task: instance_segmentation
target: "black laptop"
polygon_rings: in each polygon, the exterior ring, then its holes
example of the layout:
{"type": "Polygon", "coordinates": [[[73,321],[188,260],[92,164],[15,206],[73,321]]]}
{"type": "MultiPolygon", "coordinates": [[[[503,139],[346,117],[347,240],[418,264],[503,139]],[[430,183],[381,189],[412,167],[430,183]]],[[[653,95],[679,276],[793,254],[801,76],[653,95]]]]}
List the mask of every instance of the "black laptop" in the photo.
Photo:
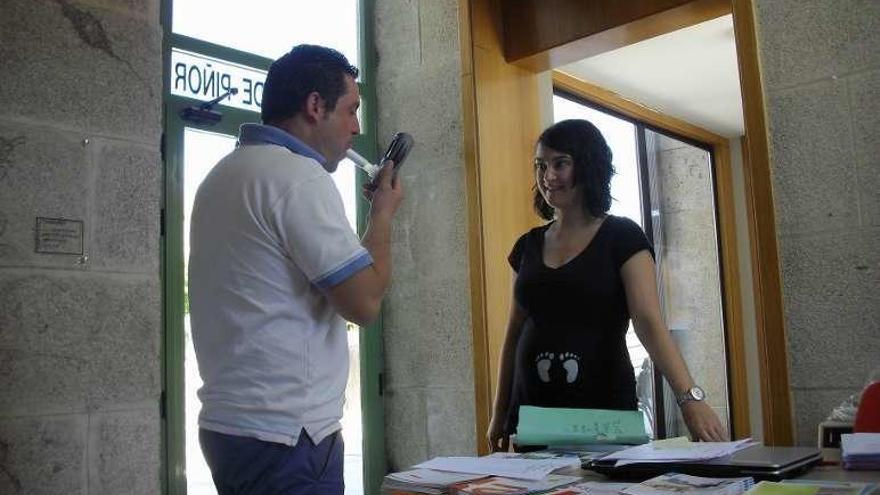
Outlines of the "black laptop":
{"type": "Polygon", "coordinates": [[[799,476],[821,461],[821,454],[818,449],[809,447],[771,447],[755,445],[726,456],[708,460],[681,462],[637,463],[614,467],[616,460],[596,459],[584,462],[582,467],[613,478],[632,479],[648,479],[667,472],[675,472],[699,476],[714,477],[739,477],[750,476],[757,480],[769,480],[774,481],[799,476]]]}

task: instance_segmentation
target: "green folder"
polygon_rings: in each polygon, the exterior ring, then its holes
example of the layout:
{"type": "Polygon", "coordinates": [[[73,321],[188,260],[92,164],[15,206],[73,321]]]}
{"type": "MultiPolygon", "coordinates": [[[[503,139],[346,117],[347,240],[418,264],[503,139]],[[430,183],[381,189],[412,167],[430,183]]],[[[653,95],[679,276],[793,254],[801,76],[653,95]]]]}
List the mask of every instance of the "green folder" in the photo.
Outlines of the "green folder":
{"type": "Polygon", "coordinates": [[[641,411],[631,411],[592,409],[546,408],[530,406],[521,406],[515,442],[520,445],[569,445],[592,444],[640,444],[648,442],[649,438],[645,431],[643,415],[641,411]]]}
{"type": "Polygon", "coordinates": [[[786,484],[762,481],[745,493],[752,495],[816,495],[819,491],[819,487],[813,486],[793,484],[786,484]]]}

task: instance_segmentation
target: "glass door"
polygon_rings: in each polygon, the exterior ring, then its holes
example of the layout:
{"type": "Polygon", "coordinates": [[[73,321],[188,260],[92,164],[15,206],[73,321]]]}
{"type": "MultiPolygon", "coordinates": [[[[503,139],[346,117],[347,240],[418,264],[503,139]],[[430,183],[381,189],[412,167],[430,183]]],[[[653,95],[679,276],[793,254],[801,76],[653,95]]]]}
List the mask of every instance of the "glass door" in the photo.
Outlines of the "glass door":
{"type": "MultiPolygon", "coordinates": [[[[165,303],[163,422],[165,433],[165,467],[168,493],[216,494],[198,443],[197,419],[201,406],[196,393],[201,384],[192,344],[186,294],[186,264],[188,257],[189,221],[194,197],[199,185],[215,164],[235,147],[239,127],[243,123],[260,121],[259,112],[263,81],[271,59],[170,32],[171,42],[166,51],[166,104],[163,149],[165,168],[163,272],[165,303]]],[[[345,474],[346,494],[359,495],[376,491],[384,474],[383,429],[381,394],[381,321],[362,331],[350,324],[348,338],[351,363],[342,421],[345,447],[345,474]]],[[[347,218],[355,232],[364,232],[366,211],[357,193],[364,178],[348,160],[344,160],[332,176],[342,196],[347,218]]],[[[369,119],[374,101],[365,76],[370,72],[364,70],[359,83],[362,95],[361,118],[362,135],[355,138],[354,148],[364,156],[376,156],[373,128],[369,119]]]]}
{"type": "MultiPolygon", "coordinates": [[[[194,197],[198,186],[215,164],[235,148],[236,136],[192,127],[184,127],[182,140],[183,156],[182,170],[183,176],[183,259],[185,280],[189,255],[189,229],[194,197]]],[[[199,448],[197,417],[202,406],[196,394],[202,383],[198,370],[193,346],[190,322],[188,300],[185,295],[184,312],[184,357],[183,361],[184,379],[184,420],[187,493],[194,494],[216,494],[210,473],[199,448]]],[[[186,283],[184,283],[184,294],[186,294],[186,283]]]]}
{"type": "MultiPolygon", "coordinates": [[[[169,147],[175,155],[167,177],[166,200],[171,203],[166,211],[175,212],[168,217],[169,224],[182,226],[173,235],[169,232],[166,248],[167,258],[166,290],[168,294],[169,316],[182,313],[182,317],[168,318],[167,350],[169,354],[167,384],[172,381],[180,384],[180,389],[174,387],[176,396],[183,399],[170,407],[171,421],[182,423],[175,428],[175,436],[183,441],[176,447],[180,474],[186,480],[179,483],[190,494],[216,494],[213,483],[199,446],[197,422],[201,404],[196,393],[202,384],[194,354],[186,291],[187,262],[189,255],[189,224],[195,195],[199,185],[217,162],[235,148],[239,126],[246,121],[259,121],[259,115],[251,112],[237,112],[222,108],[216,111],[224,115],[221,121],[210,125],[187,121],[185,110],[200,103],[182,100],[169,105],[170,133],[167,137],[169,147]]],[[[350,370],[342,422],[345,445],[345,480],[348,494],[363,494],[363,439],[360,388],[360,347],[358,327],[350,325],[349,339],[350,370]]],[[[345,160],[332,176],[343,198],[346,214],[353,229],[357,229],[356,168],[345,160]]],[[[171,441],[168,446],[174,448],[175,441],[171,441]]]]}

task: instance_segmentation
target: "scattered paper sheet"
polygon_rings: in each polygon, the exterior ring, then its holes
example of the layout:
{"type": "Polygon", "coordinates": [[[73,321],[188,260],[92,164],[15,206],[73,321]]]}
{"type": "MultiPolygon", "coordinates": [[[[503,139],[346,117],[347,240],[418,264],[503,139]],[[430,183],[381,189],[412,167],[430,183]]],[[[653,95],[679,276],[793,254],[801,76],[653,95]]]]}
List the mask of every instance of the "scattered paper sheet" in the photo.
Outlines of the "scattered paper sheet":
{"type": "Polygon", "coordinates": [[[637,446],[609,454],[604,459],[617,461],[614,466],[620,466],[637,463],[659,463],[685,461],[694,461],[711,459],[728,455],[756,444],[750,438],[731,442],[690,442],[678,447],[663,445],[658,449],[651,443],[637,446]]]}
{"type": "Polygon", "coordinates": [[[452,484],[464,481],[469,481],[483,477],[485,475],[456,473],[432,470],[428,469],[416,469],[406,471],[391,473],[386,476],[386,478],[405,483],[434,487],[445,487],[452,484]]]}
{"type": "Polygon", "coordinates": [[[494,456],[484,457],[438,457],[414,466],[415,468],[430,469],[460,473],[467,473],[500,476],[530,480],[541,480],[553,471],[563,467],[580,466],[580,460],[575,457],[540,459],[511,458],[494,456]]]}

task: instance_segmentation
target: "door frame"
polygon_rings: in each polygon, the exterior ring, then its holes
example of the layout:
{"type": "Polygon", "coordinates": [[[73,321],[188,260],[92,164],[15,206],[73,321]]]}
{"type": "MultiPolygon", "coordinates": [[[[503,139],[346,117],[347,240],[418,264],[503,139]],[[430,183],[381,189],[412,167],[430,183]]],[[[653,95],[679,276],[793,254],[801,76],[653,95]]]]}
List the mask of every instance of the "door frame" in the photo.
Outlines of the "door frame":
{"type": "MultiPolygon", "coordinates": [[[[529,190],[521,185],[532,179],[503,165],[527,158],[530,147],[540,132],[539,72],[554,68],[589,53],[596,54],[728,13],[733,14],[745,122],[744,157],[745,191],[751,251],[764,442],[769,445],[792,445],[793,439],[786,339],[768,137],[755,22],[754,0],[707,1],[679,2],[682,6],[642,19],[623,21],[608,31],[623,34],[613,39],[587,35],[558,46],[528,53],[528,57],[518,61],[506,52],[504,33],[521,34],[539,43],[543,39],[538,26],[530,31],[505,29],[504,5],[541,7],[537,1],[506,5],[502,0],[459,0],[461,25],[462,75],[466,176],[468,187],[469,244],[475,380],[476,439],[483,439],[492,410],[493,376],[497,369],[500,338],[510,300],[509,279],[504,264],[498,261],[517,235],[538,223],[535,216],[521,207],[530,204],[529,190]],[[497,184],[504,185],[506,194],[495,196],[497,184]],[[582,55],[571,60],[573,44],[582,55]]],[[[577,10],[587,4],[574,0],[553,0],[577,10]]],[[[477,440],[478,451],[487,452],[487,443],[477,440]]],[[[661,5],[660,1],[642,0],[640,5],[661,5]]],[[[738,367],[731,374],[745,374],[744,368],[738,367]]]]}
{"type": "MultiPolygon", "coordinates": [[[[161,7],[163,31],[163,135],[161,144],[163,167],[161,265],[163,336],[161,351],[162,369],[162,395],[160,404],[162,425],[162,491],[167,494],[186,494],[184,418],[184,309],[183,210],[183,132],[187,127],[237,136],[239,124],[247,122],[260,122],[260,115],[254,112],[225,106],[214,107],[224,115],[221,122],[212,126],[185,123],[178,115],[183,108],[204,103],[198,100],[170,94],[170,65],[172,48],[177,48],[268,72],[272,59],[173,33],[171,18],[173,0],[163,0],[161,7]]],[[[363,479],[365,493],[377,493],[386,471],[382,377],[384,366],[382,347],[382,314],[374,323],[359,330],[362,429],[363,479]]],[[[376,127],[375,66],[372,22],[365,22],[373,18],[374,0],[358,0],[360,30],[359,34],[360,58],[357,62],[360,72],[358,83],[361,95],[361,134],[355,137],[353,148],[364,156],[378,156],[376,127]]],[[[365,199],[357,195],[357,231],[360,236],[366,229],[369,207],[365,199]]],[[[360,170],[355,176],[357,191],[369,179],[360,170]]]]}

